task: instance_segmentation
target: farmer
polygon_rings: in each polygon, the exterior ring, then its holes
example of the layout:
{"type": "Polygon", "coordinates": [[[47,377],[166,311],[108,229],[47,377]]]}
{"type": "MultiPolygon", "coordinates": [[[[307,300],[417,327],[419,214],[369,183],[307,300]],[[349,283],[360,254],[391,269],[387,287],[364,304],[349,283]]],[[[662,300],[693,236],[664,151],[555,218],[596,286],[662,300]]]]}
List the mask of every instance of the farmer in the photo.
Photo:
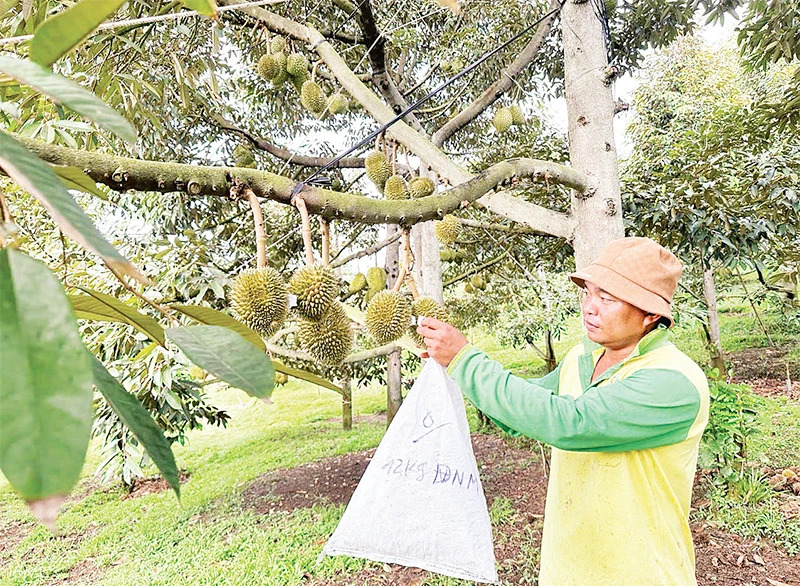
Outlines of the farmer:
{"type": "Polygon", "coordinates": [[[508,433],[528,436],[553,446],[541,552],[540,585],[696,585],[693,546],[688,517],[699,442],[708,418],[709,396],[704,372],[669,341],[669,328],[673,325],[670,304],[681,273],[681,264],[673,254],[650,239],[629,237],[610,242],[594,263],[569,276],[581,288],[583,321],[588,339],[571,349],[554,371],[539,379],[526,380],[513,375],[471,344],[454,326],[426,317],[416,331],[424,337],[428,355],[445,367],[467,398],[508,433]]]}

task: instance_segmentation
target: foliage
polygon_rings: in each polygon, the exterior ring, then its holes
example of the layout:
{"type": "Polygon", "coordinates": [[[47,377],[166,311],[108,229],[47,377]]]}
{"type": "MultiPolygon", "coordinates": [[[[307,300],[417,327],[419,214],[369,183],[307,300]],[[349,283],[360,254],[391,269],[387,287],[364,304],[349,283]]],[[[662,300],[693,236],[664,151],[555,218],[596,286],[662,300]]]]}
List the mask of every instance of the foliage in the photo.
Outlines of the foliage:
{"type": "Polygon", "coordinates": [[[748,385],[727,383],[714,377],[712,372],[712,377],[709,381],[710,406],[709,411],[709,421],[701,441],[699,465],[714,472],[716,481],[730,485],[742,479],[744,468],[748,460],[748,441],[757,431],[758,400],[748,385]]]}

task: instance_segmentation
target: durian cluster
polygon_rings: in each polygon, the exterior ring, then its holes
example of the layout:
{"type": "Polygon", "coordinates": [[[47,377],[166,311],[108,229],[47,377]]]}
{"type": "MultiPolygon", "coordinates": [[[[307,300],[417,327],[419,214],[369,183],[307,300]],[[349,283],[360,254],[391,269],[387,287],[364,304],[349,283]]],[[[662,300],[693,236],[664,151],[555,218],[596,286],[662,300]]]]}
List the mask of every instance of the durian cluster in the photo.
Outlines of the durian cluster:
{"type": "Polygon", "coordinates": [[[515,104],[509,107],[501,107],[495,112],[492,123],[498,133],[504,133],[508,131],[512,125],[521,125],[525,123],[525,118],[520,107],[515,104]]]}
{"type": "Polygon", "coordinates": [[[466,259],[467,255],[462,250],[458,250],[448,247],[446,247],[440,251],[439,255],[442,262],[460,262],[466,259]]]}
{"type": "Polygon", "coordinates": [[[387,288],[387,275],[384,269],[380,267],[371,267],[367,272],[365,277],[367,285],[367,291],[365,297],[367,304],[378,293],[387,288]]]}
{"type": "Polygon", "coordinates": [[[350,102],[340,91],[328,97],[319,84],[311,78],[309,71],[310,65],[308,58],[302,53],[296,52],[287,53],[288,47],[285,39],[280,36],[275,36],[270,43],[270,52],[260,58],[257,64],[257,72],[265,79],[272,82],[275,87],[281,86],[288,80],[299,95],[302,106],[315,115],[320,116],[327,112],[333,115],[345,112],[350,106],[350,102]]]}
{"type": "Polygon", "coordinates": [[[470,280],[465,286],[465,292],[469,293],[473,293],[477,290],[485,290],[487,286],[487,280],[483,277],[479,275],[473,275],[470,280]]]}
{"type": "Polygon", "coordinates": [[[434,228],[436,237],[439,242],[447,246],[453,244],[458,238],[461,231],[461,227],[457,219],[454,215],[448,214],[441,220],[436,222],[434,228]]]}
{"type": "Polygon", "coordinates": [[[237,317],[249,327],[264,337],[268,337],[274,334],[286,319],[288,312],[288,304],[287,285],[279,273],[270,267],[256,269],[249,269],[242,272],[233,280],[230,293],[231,304],[237,317]]]}

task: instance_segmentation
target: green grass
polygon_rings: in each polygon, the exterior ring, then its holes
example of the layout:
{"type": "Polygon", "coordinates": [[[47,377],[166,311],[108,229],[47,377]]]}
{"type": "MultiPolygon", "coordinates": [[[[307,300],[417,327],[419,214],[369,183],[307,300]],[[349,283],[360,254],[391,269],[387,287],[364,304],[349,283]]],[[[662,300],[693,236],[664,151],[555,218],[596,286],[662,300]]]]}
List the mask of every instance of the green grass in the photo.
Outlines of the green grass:
{"type": "MultiPolygon", "coordinates": [[[[23,523],[25,536],[15,547],[0,551],[0,585],[44,584],[66,578],[80,567],[96,573],[99,584],[253,584],[305,584],[304,572],[323,579],[355,573],[373,563],[344,557],[317,559],[326,539],[335,528],[344,507],[319,505],[294,511],[258,515],[242,506],[241,494],[252,480],[268,471],[376,446],[384,433],[383,425],[356,423],[352,431],[344,432],[339,422],[341,403],[338,395],[293,381],[276,391],[270,405],[231,389],[209,391],[210,401],[232,414],[228,429],[210,427],[190,433],[187,445],[174,448],[178,464],[191,475],[183,486],[180,504],[171,492],[123,500],[124,492],[118,487],[93,488],[91,480],[99,459],[97,445],[92,445],[75,498],[65,505],[57,523],[62,536],[54,537],[34,522],[27,508],[0,475],[0,533],[11,530],[12,523],[23,523]]],[[[712,489],[708,495],[711,505],[694,515],[710,519],[742,535],[768,538],[792,552],[800,545],[800,522],[788,523],[781,517],[778,498],[761,499],[754,484],[737,494],[712,489]]],[[[762,433],[753,437],[749,445],[751,459],[773,468],[797,465],[800,452],[800,405],[783,398],[762,399],[759,410],[762,433]]],[[[472,339],[491,356],[522,376],[544,375],[544,364],[531,349],[502,348],[491,334],[477,332],[472,339]]],[[[728,348],[763,343],[758,331],[738,307],[723,313],[723,334],[728,348]]],[[[532,526],[526,526],[525,535],[518,536],[524,556],[501,562],[520,571],[523,583],[535,583],[538,555],[532,526]]],[[[385,408],[384,389],[376,387],[354,391],[354,414],[372,414],[385,408]]],[[[702,364],[705,349],[697,330],[687,326],[675,329],[676,344],[702,364]]],[[[497,497],[489,512],[495,528],[510,527],[517,515],[512,501],[497,497]]],[[[581,338],[580,322],[576,317],[556,346],[558,359],[581,338]]],[[[433,575],[424,584],[450,586],[468,582],[433,575]]],[[[479,424],[473,408],[467,408],[472,429],[479,424]]],[[[779,316],[765,312],[768,323],[778,323],[779,316]]],[[[796,343],[798,338],[788,331],[785,340],[796,343]]]]}

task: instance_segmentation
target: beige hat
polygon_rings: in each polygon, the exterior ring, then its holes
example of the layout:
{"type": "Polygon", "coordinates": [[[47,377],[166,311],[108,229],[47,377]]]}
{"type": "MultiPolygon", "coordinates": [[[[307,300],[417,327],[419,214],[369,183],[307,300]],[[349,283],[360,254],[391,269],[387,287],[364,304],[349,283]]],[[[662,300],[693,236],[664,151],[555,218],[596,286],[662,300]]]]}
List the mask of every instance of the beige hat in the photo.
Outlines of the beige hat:
{"type": "Polygon", "coordinates": [[[601,252],[596,261],[569,276],[580,287],[584,288],[584,282],[588,281],[618,298],[645,311],[666,317],[671,328],[674,322],[671,312],[670,304],[682,271],[682,265],[674,254],[651,239],[639,237],[627,237],[610,242],[601,252]]]}

